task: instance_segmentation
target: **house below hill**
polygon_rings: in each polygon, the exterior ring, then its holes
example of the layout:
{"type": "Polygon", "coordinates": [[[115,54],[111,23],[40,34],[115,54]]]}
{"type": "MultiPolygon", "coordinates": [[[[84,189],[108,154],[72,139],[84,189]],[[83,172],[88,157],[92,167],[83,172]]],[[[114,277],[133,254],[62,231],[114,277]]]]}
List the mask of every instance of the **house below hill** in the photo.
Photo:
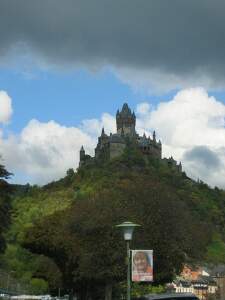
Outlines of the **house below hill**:
{"type": "Polygon", "coordinates": [[[224,292],[221,278],[223,278],[223,274],[219,273],[220,274],[216,273],[212,270],[208,270],[207,268],[199,266],[195,267],[190,267],[192,266],[185,265],[180,275],[171,283],[167,285],[168,289],[174,292],[179,293],[192,293],[196,295],[200,300],[217,299],[225,300],[224,298],[225,296],[224,292]]]}

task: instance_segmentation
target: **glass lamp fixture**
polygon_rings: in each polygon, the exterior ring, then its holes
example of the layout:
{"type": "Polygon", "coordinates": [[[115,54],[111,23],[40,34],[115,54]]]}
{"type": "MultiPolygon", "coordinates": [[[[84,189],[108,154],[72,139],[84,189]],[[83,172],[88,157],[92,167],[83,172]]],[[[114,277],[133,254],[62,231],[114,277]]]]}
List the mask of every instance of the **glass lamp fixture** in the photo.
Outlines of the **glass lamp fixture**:
{"type": "Polygon", "coordinates": [[[132,223],[127,221],[128,222],[124,222],[121,224],[115,226],[121,228],[123,232],[125,242],[126,241],[131,241],[132,239],[133,232],[135,227],[140,226],[140,225],[132,223]]]}

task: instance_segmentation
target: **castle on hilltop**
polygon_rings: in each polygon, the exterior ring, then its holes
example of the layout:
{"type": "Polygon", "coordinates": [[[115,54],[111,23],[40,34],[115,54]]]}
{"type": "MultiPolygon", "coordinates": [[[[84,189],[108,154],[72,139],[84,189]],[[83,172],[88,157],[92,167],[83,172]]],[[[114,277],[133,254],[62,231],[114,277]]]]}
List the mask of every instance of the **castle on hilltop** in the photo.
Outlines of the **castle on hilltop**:
{"type": "Polygon", "coordinates": [[[127,103],[124,103],[121,111],[117,110],[116,118],[117,132],[114,134],[107,135],[103,128],[96,147],[95,150],[95,157],[85,154],[85,151],[82,145],[80,152],[80,160],[79,167],[93,160],[109,160],[116,157],[120,156],[123,152],[128,142],[131,142],[137,146],[141,151],[143,155],[162,160],[173,167],[176,167],[180,172],[182,169],[181,164],[177,165],[177,162],[171,157],[168,159],[162,159],[162,145],[160,140],[156,141],[156,134],[154,130],[152,138],[151,137],[147,137],[144,132],[143,136],[138,135],[135,129],[136,123],[136,117],[134,112],[132,112],[127,103]]]}

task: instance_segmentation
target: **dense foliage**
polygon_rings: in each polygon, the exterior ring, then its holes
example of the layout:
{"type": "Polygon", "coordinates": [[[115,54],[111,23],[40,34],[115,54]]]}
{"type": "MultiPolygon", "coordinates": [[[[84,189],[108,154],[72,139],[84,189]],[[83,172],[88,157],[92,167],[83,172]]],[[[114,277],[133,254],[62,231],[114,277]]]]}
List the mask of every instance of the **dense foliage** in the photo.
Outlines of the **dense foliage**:
{"type": "Polygon", "coordinates": [[[195,263],[203,262],[214,263],[225,263],[224,251],[225,247],[225,192],[217,188],[212,189],[202,182],[195,182],[182,173],[156,160],[144,159],[142,154],[130,146],[121,157],[107,162],[100,162],[80,168],[76,173],[69,169],[66,177],[57,182],[51,183],[43,187],[29,187],[19,189],[13,203],[13,213],[12,224],[7,234],[8,246],[4,255],[1,260],[5,267],[12,269],[33,287],[34,294],[39,283],[39,289],[56,291],[60,286],[66,294],[72,290],[82,297],[86,297],[90,294],[97,299],[102,299],[105,291],[113,288],[114,293],[119,292],[119,283],[124,281],[126,276],[125,249],[123,238],[115,225],[128,220],[138,223],[142,226],[136,230],[131,248],[154,249],[154,284],[162,284],[172,279],[181,269],[184,262],[195,263]]]}
{"type": "Polygon", "coordinates": [[[10,185],[8,184],[6,180],[10,177],[11,174],[7,171],[3,165],[0,165],[0,252],[4,251],[5,247],[5,241],[3,233],[9,224],[10,218],[10,197],[12,193],[12,189],[10,185]]]}

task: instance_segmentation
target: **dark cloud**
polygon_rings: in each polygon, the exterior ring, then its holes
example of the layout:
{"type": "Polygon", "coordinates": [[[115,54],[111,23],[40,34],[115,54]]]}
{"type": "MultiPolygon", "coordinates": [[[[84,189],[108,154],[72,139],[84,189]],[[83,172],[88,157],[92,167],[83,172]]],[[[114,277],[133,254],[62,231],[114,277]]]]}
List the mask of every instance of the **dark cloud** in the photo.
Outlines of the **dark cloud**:
{"type": "Polygon", "coordinates": [[[196,80],[201,77],[209,81],[213,81],[215,85],[225,86],[225,1],[199,0],[124,0],[120,1],[110,0],[64,0],[0,0],[0,56],[4,56],[18,43],[24,43],[48,62],[60,66],[81,64],[91,67],[98,67],[110,64],[118,68],[127,68],[146,71],[155,70],[164,74],[172,74],[184,79],[194,76],[196,80]]]}
{"type": "Polygon", "coordinates": [[[196,146],[190,150],[185,152],[183,158],[186,162],[190,163],[195,164],[196,169],[198,169],[204,171],[208,170],[209,171],[218,170],[222,165],[222,164],[218,155],[218,154],[209,149],[207,146],[196,146]]]}

